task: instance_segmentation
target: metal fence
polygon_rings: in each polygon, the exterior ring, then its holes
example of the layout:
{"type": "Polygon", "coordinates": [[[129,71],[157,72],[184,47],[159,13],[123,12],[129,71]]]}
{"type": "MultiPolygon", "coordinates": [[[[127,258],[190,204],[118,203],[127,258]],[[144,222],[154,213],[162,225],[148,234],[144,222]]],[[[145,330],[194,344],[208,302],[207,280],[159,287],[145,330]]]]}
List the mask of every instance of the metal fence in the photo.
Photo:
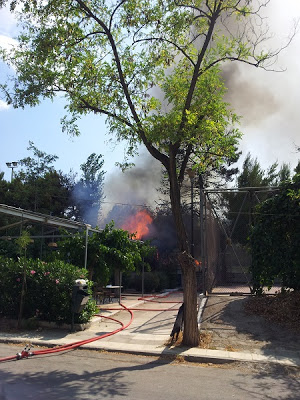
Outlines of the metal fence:
{"type": "Polygon", "coordinates": [[[255,205],[265,200],[276,193],[277,188],[263,187],[258,187],[254,188],[245,188],[221,190],[203,190],[203,211],[202,209],[203,220],[201,231],[201,248],[202,274],[203,287],[207,292],[222,293],[232,292],[239,293],[250,293],[252,288],[251,283],[251,277],[249,270],[251,263],[251,257],[248,244],[248,237],[250,232],[250,228],[255,218],[255,205]]]}

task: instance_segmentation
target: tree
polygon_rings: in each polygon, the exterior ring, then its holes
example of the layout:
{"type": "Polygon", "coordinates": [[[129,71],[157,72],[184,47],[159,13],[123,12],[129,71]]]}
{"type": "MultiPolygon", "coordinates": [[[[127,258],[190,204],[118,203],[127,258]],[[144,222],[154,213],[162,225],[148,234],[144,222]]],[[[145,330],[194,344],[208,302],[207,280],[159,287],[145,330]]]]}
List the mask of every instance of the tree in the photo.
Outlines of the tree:
{"type": "Polygon", "coordinates": [[[277,181],[276,179],[277,175],[276,170],[279,164],[274,163],[269,167],[267,171],[263,170],[257,158],[253,159],[251,155],[252,154],[248,153],[243,164],[243,168],[241,172],[237,178],[237,187],[241,188],[244,187],[249,187],[272,186],[277,186],[277,181]]]}
{"type": "Polygon", "coordinates": [[[54,171],[53,163],[58,159],[58,156],[49,154],[40,150],[36,147],[32,141],[29,141],[29,145],[27,150],[33,152],[33,157],[25,157],[19,161],[20,165],[25,167],[25,170],[21,170],[18,174],[21,180],[34,180],[39,177],[43,177],[47,173],[54,171]]]}
{"type": "Polygon", "coordinates": [[[300,174],[300,160],[299,160],[297,165],[294,170],[294,171],[296,174],[300,174]]]}
{"type": "Polygon", "coordinates": [[[75,209],[76,219],[80,219],[89,224],[94,226],[98,225],[98,218],[100,209],[101,201],[103,197],[103,187],[105,171],[102,170],[104,163],[103,156],[93,153],[88,157],[87,161],[80,166],[83,175],[77,183],[75,183],[72,193],[72,197],[75,204],[75,209]]]}
{"type": "Polygon", "coordinates": [[[8,183],[4,178],[4,172],[0,172],[0,203],[5,204],[6,202],[6,198],[8,187],[8,183]]]}
{"type": "MultiPolygon", "coordinates": [[[[142,261],[143,257],[149,255],[154,252],[154,248],[150,246],[149,242],[142,242],[134,240],[134,235],[130,235],[127,231],[115,228],[113,222],[106,225],[102,232],[89,234],[88,241],[88,253],[87,266],[89,273],[89,279],[106,286],[114,270],[129,271],[134,271],[142,261]]],[[[74,265],[80,266],[84,264],[85,244],[86,238],[84,233],[77,233],[71,237],[67,237],[60,240],[59,244],[60,250],[56,257],[66,260],[74,265]]]]}
{"type": "Polygon", "coordinates": [[[252,261],[251,270],[253,278],[253,291],[257,293],[261,293],[264,286],[272,287],[275,278],[280,278],[283,287],[300,291],[300,226],[299,221],[300,211],[300,174],[295,174],[292,180],[286,181],[281,184],[279,192],[273,197],[256,206],[256,215],[250,237],[250,245],[252,257],[252,261]]]}
{"type": "Polygon", "coordinates": [[[279,167],[277,162],[273,163],[270,167],[264,170],[257,158],[253,158],[249,152],[244,161],[241,172],[236,176],[236,187],[242,190],[240,192],[226,193],[224,196],[228,208],[227,217],[229,221],[229,226],[232,233],[231,238],[235,241],[243,245],[247,245],[252,222],[255,204],[259,201],[263,201],[274,194],[269,188],[275,188],[282,182],[288,180],[291,175],[290,166],[284,163],[279,167]],[[269,189],[260,192],[259,189],[264,187],[269,189]]]}
{"type": "Polygon", "coordinates": [[[263,51],[264,41],[268,36],[259,17],[259,10],[270,1],[234,0],[203,0],[179,2],[169,0],[149,2],[145,0],[122,0],[115,2],[99,0],[13,0],[0,0],[0,7],[9,3],[12,11],[17,9],[23,28],[17,49],[2,52],[3,60],[16,69],[16,75],[6,85],[2,85],[7,101],[15,107],[35,106],[43,98],[54,98],[57,93],[65,93],[70,118],[63,117],[63,129],[71,134],[79,134],[75,120],[89,112],[106,115],[109,133],[128,141],[128,154],[132,154],[141,142],[153,157],[160,161],[167,171],[170,183],[170,200],[178,238],[179,258],[184,278],[185,326],[183,342],[187,345],[197,345],[199,341],[197,322],[197,298],[194,262],[189,253],[188,239],[181,212],[181,187],[186,169],[190,164],[201,173],[205,171],[207,160],[203,153],[203,147],[211,162],[218,164],[233,154],[240,135],[236,129],[229,129],[238,119],[223,100],[225,89],[220,76],[220,64],[225,61],[240,61],[257,67],[270,68],[278,51],[268,52],[263,51]]]}
{"type": "Polygon", "coordinates": [[[7,183],[7,192],[5,198],[5,204],[37,212],[63,217],[66,209],[71,201],[70,181],[69,177],[65,175],[60,171],[55,170],[53,163],[59,158],[55,155],[51,155],[40,150],[30,141],[27,150],[33,153],[33,156],[29,156],[18,161],[23,168],[16,174],[12,182],[7,183]]]}

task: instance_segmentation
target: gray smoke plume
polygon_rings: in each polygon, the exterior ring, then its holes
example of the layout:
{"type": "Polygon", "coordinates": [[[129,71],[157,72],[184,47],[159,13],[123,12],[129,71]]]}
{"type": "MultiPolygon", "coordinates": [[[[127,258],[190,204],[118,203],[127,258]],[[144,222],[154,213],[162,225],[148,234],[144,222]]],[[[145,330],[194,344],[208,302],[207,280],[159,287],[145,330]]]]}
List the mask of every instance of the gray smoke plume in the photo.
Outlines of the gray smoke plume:
{"type": "MultiPolygon", "coordinates": [[[[232,106],[236,113],[242,117],[242,122],[243,126],[250,125],[256,126],[265,119],[271,117],[277,113],[281,108],[280,104],[281,100],[271,89],[268,85],[264,85],[263,81],[255,79],[251,72],[251,67],[243,68],[237,63],[231,63],[224,66],[222,73],[226,86],[228,89],[225,99],[232,106]]],[[[256,69],[254,72],[258,72],[256,69]]]]}
{"type": "Polygon", "coordinates": [[[107,217],[113,218],[110,212],[117,204],[118,212],[114,215],[116,225],[120,225],[124,219],[126,215],[131,214],[135,208],[137,212],[142,208],[154,209],[161,196],[157,190],[160,187],[162,174],[162,165],[157,161],[144,150],[142,150],[139,157],[135,161],[135,166],[125,172],[119,171],[110,174],[105,178],[104,189],[104,193],[105,199],[102,205],[102,209],[100,225],[102,228],[108,221],[107,217]]]}
{"type": "MultiPolygon", "coordinates": [[[[300,101],[300,92],[298,88],[298,80],[300,68],[299,54],[300,42],[300,32],[291,43],[279,56],[273,68],[279,70],[283,68],[284,72],[270,72],[241,63],[233,62],[223,65],[223,75],[228,92],[225,99],[232,107],[236,113],[241,116],[241,130],[244,134],[240,147],[243,153],[239,166],[248,152],[258,159],[263,167],[268,168],[274,161],[291,163],[291,167],[295,166],[298,160],[295,144],[300,143],[299,135],[300,115],[298,108],[300,101]]],[[[145,151],[138,159],[135,167],[125,173],[119,172],[107,177],[105,181],[105,189],[106,202],[103,206],[103,218],[107,215],[115,203],[138,205],[149,205],[155,208],[155,203],[160,198],[156,189],[160,186],[161,172],[161,165],[145,151]]],[[[267,7],[262,9],[263,15],[270,27],[270,37],[273,32],[274,37],[267,41],[264,50],[269,49],[275,50],[284,46],[287,42],[294,25],[293,17],[300,16],[300,0],[286,0],[284,8],[281,0],[273,0],[267,7]]],[[[158,91],[154,93],[163,101],[163,95],[158,91]]],[[[163,102],[163,106],[167,112],[170,107],[163,102]]]]}
{"type": "MultiPolygon", "coordinates": [[[[276,70],[283,70],[283,72],[277,72],[267,71],[240,63],[232,62],[223,66],[223,76],[225,80],[225,85],[228,89],[226,98],[236,113],[241,116],[241,124],[240,128],[244,135],[240,147],[244,156],[250,151],[253,156],[257,158],[265,169],[277,160],[279,164],[290,163],[291,168],[295,167],[299,158],[299,153],[297,154],[295,145],[300,142],[299,136],[300,116],[298,109],[300,95],[297,84],[300,70],[299,54],[300,40],[300,35],[298,31],[289,46],[280,52],[272,68],[276,70]]],[[[284,47],[288,42],[293,32],[295,25],[295,19],[300,18],[300,2],[296,0],[287,0],[283,8],[281,0],[273,0],[262,12],[266,22],[269,26],[270,40],[266,41],[263,50],[277,50],[284,47]]]]}

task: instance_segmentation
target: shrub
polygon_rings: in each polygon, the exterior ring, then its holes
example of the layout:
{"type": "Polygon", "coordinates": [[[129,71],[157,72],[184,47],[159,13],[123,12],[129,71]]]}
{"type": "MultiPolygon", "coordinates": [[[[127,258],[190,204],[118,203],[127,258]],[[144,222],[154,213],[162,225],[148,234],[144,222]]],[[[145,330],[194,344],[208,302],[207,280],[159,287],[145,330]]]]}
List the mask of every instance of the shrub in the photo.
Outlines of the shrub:
{"type": "Polygon", "coordinates": [[[170,280],[168,274],[163,271],[158,271],[157,274],[159,281],[159,283],[157,289],[159,291],[161,291],[165,289],[170,288],[170,280]]]}
{"type": "MultiPolygon", "coordinates": [[[[25,318],[36,318],[46,321],[54,321],[58,323],[71,323],[71,304],[72,290],[75,280],[80,278],[87,279],[87,271],[61,261],[57,261],[45,263],[37,259],[35,260],[22,258],[17,261],[10,259],[0,257],[0,315],[13,318],[17,318],[19,313],[21,292],[23,280],[25,276],[25,290],[23,316],[25,318]]],[[[89,321],[93,314],[97,311],[94,301],[90,300],[84,310],[79,314],[75,316],[75,323],[83,323],[89,321]]],[[[89,293],[91,293],[92,282],[88,282],[89,288],[89,293]]]]}
{"type": "MultiPolygon", "coordinates": [[[[159,285],[159,279],[157,275],[153,272],[145,272],[144,275],[144,291],[148,293],[151,293],[156,291],[159,285]]],[[[142,290],[142,275],[135,275],[134,284],[136,289],[140,291],[142,290]]]]}
{"type": "MultiPolygon", "coordinates": [[[[144,291],[150,293],[155,291],[159,292],[165,289],[170,288],[170,281],[169,277],[165,272],[161,271],[146,271],[144,277],[144,291]]],[[[142,275],[140,272],[139,274],[135,273],[129,274],[124,274],[122,283],[125,289],[133,289],[137,291],[141,292],[142,288],[142,275]]]]}
{"type": "Polygon", "coordinates": [[[282,289],[285,290],[288,288],[300,291],[300,226],[299,222],[300,210],[300,174],[296,174],[292,181],[288,181],[281,184],[279,190],[275,196],[259,204],[256,208],[256,215],[255,222],[250,235],[250,242],[252,257],[252,262],[251,269],[253,280],[253,291],[258,294],[262,292],[264,286],[271,287],[275,279],[279,279],[282,283],[282,289]]]}

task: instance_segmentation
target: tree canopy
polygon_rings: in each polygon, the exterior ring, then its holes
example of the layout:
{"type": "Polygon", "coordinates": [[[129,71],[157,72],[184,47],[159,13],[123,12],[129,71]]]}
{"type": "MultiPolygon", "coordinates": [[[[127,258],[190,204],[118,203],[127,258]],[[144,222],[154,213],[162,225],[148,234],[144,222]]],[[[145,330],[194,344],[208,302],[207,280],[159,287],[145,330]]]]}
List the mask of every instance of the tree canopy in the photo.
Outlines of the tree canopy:
{"type": "Polygon", "coordinates": [[[8,86],[3,86],[9,103],[17,107],[32,106],[40,102],[41,98],[54,98],[57,92],[65,93],[68,103],[69,118],[63,118],[63,128],[74,135],[79,133],[75,122],[82,115],[91,111],[107,115],[108,128],[120,138],[129,140],[129,151],[133,150],[138,142],[143,142],[152,155],[160,160],[168,170],[169,146],[177,154],[180,148],[184,155],[183,167],[192,153],[199,168],[203,162],[203,147],[207,148],[211,157],[216,161],[223,156],[228,157],[239,136],[238,132],[223,133],[237,119],[223,99],[225,88],[219,74],[220,61],[239,60],[257,66],[265,65],[271,58],[271,53],[264,52],[257,46],[262,38],[262,31],[250,38],[247,29],[239,30],[244,23],[250,30],[250,15],[257,12],[262,5],[251,8],[253,1],[216,0],[179,3],[171,1],[122,1],[118,2],[69,0],[59,1],[3,1],[0,4],[10,3],[11,9],[18,13],[22,23],[22,32],[18,38],[19,44],[17,48],[3,54],[4,61],[17,68],[17,73],[8,86]]]}
{"type": "Polygon", "coordinates": [[[226,216],[228,220],[230,230],[233,230],[231,237],[233,241],[247,246],[250,231],[253,220],[254,207],[257,203],[265,200],[272,195],[272,188],[274,189],[281,183],[287,180],[292,176],[292,172],[288,164],[283,163],[280,167],[277,162],[272,164],[266,169],[264,169],[258,159],[253,157],[249,152],[243,163],[242,169],[236,177],[236,186],[240,191],[224,194],[223,197],[225,199],[227,211],[226,216]],[[265,188],[266,190],[260,192],[260,188],[265,188]]]}
{"type": "Polygon", "coordinates": [[[128,141],[128,153],[132,154],[141,142],[151,155],[162,163],[168,173],[170,184],[170,199],[177,233],[181,264],[184,278],[185,324],[184,343],[192,345],[198,344],[195,274],[193,261],[189,255],[189,246],[181,212],[181,202],[180,191],[186,168],[191,167],[203,172],[209,164],[220,165],[224,158],[233,156],[240,136],[239,132],[233,125],[239,120],[224,99],[225,87],[220,75],[221,62],[238,61],[257,67],[271,68],[279,50],[265,51],[264,41],[269,38],[259,11],[270,1],[266,0],[199,0],[186,2],[166,0],[123,0],[115,1],[93,0],[0,0],[0,6],[9,4],[12,11],[20,18],[21,32],[18,38],[18,46],[11,50],[2,52],[2,59],[14,68],[15,72],[7,83],[2,86],[7,102],[16,107],[35,106],[44,98],[53,99],[57,93],[65,93],[68,115],[62,119],[63,129],[71,134],[79,134],[76,120],[87,113],[92,112],[105,115],[108,131],[117,137],[128,141]]]}
{"type": "Polygon", "coordinates": [[[40,150],[30,141],[27,150],[33,154],[18,161],[21,168],[18,172],[14,173],[14,179],[10,182],[5,182],[2,175],[0,178],[0,202],[8,205],[33,211],[57,216],[64,217],[66,210],[69,206],[71,201],[71,187],[69,177],[65,174],[55,169],[54,164],[58,158],[56,155],[52,155],[40,150]]]}
{"type": "Polygon", "coordinates": [[[273,197],[258,205],[255,210],[255,218],[250,237],[250,245],[252,257],[251,271],[253,276],[253,290],[257,293],[261,293],[264,286],[271,287],[276,279],[280,279],[283,289],[289,289],[300,290],[300,226],[299,221],[300,211],[300,174],[295,174],[292,179],[281,183],[278,193],[273,197]]]}
{"type": "MultiPolygon", "coordinates": [[[[113,270],[130,271],[134,271],[141,264],[144,257],[153,253],[156,250],[150,246],[149,242],[142,242],[134,240],[134,235],[130,235],[130,233],[124,230],[115,228],[113,222],[106,225],[104,229],[99,233],[92,233],[88,238],[88,252],[87,267],[89,271],[89,277],[94,281],[103,285],[107,285],[112,276],[113,270]]],[[[84,264],[85,232],[76,234],[71,237],[61,239],[59,243],[60,250],[57,256],[63,260],[66,260],[74,265],[80,266],[84,264]]]]}

